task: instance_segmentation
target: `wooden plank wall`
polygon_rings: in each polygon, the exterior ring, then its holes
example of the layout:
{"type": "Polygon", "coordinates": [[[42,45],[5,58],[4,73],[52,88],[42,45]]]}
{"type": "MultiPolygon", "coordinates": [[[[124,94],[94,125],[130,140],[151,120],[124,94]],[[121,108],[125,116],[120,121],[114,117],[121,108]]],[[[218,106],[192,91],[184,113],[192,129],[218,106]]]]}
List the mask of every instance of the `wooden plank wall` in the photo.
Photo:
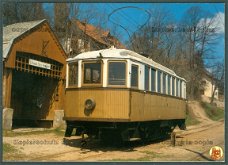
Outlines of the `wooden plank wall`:
{"type": "Polygon", "coordinates": [[[108,122],[110,118],[111,119],[129,119],[129,90],[105,89],[78,89],[76,90],[72,89],[68,89],[66,93],[65,104],[65,117],[69,117],[71,118],[73,117],[90,119],[89,118],[107,119],[108,122]],[[84,108],[85,100],[91,98],[95,100],[96,104],[96,106],[92,113],[88,116],[86,116],[84,112],[84,108]]]}
{"type": "Polygon", "coordinates": [[[149,93],[139,92],[135,91],[131,91],[131,111],[130,115],[131,121],[136,121],[153,120],[174,119],[184,119],[186,116],[186,102],[183,100],[177,99],[170,97],[166,97],[159,95],[152,95],[149,93]]]}

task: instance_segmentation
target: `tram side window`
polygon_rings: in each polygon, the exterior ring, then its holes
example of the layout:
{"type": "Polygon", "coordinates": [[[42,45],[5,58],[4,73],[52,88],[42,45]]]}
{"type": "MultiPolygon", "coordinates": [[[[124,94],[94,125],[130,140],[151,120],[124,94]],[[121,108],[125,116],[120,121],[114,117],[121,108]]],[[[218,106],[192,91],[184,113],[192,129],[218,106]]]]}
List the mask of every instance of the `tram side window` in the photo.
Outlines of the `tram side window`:
{"type": "Polygon", "coordinates": [[[108,74],[108,84],[111,85],[125,85],[126,83],[126,63],[124,62],[109,62],[109,64],[108,69],[109,67],[108,74]]]}
{"type": "Polygon", "coordinates": [[[168,91],[168,95],[171,95],[171,86],[170,88],[171,82],[170,84],[171,80],[171,76],[169,74],[168,77],[168,88],[167,86],[168,91]]]}
{"type": "Polygon", "coordinates": [[[131,68],[131,87],[138,87],[138,66],[134,65],[132,65],[131,68]]]}
{"type": "Polygon", "coordinates": [[[175,96],[175,79],[176,78],[172,77],[172,96],[175,96]]]}
{"type": "Polygon", "coordinates": [[[155,69],[151,69],[151,90],[152,92],[156,92],[156,70],[155,69]]]}
{"type": "Polygon", "coordinates": [[[96,62],[92,63],[84,63],[84,84],[100,84],[101,82],[101,62],[96,62]]]}
{"type": "Polygon", "coordinates": [[[78,83],[78,64],[76,63],[71,63],[73,64],[69,64],[68,77],[69,82],[68,83],[69,86],[76,86],[78,83]]]}
{"type": "Polygon", "coordinates": [[[148,91],[149,91],[149,67],[145,65],[145,77],[144,81],[145,85],[145,90],[148,91]]]}
{"type": "Polygon", "coordinates": [[[180,79],[180,97],[183,97],[182,90],[182,81],[180,79]]]}
{"type": "Polygon", "coordinates": [[[161,92],[161,71],[158,71],[157,76],[157,89],[160,94],[161,92]]]}
{"type": "Polygon", "coordinates": [[[166,94],[166,75],[167,74],[163,73],[163,93],[166,94]]]}
{"type": "Polygon", "coordinates": [[[186,84],[187,83],[183,82],[183,98],[187,99],[186,98],[186,84]]]}
{"type": "Polygon", "coordinates": [[[176,96],[179,96],[179,81],[180,80],[176,79],[176,96]]]}

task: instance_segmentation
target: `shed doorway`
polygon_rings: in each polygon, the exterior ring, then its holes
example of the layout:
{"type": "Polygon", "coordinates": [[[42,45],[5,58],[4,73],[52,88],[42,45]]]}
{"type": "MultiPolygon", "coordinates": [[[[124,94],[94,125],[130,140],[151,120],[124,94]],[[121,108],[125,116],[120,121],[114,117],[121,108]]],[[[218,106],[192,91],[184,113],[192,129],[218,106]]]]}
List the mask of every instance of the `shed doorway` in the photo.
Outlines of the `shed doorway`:
{"type": "Polygon", "coordinates": [[[28,53],[21,52],[17,52],[16,58],[15,69],[13,70],[12,79],[11,106],[14,110],[13,119],[13,127],[52,127],[53,117],[53,113],[52,115],[55,104],[53,103],[58,100],[58,87],[60,79],[61,73],[62,64],[59,63],[46,57],[39,57],[35,55],[28,53]]]}
{"type": "Polygon", "coordinates": [[[41,76],[29,73],[14,70],[13,74],[11,102],[12,100],[12,108],[14,109],[13,120],[13,127],[52,127],[52,121],[45,120],[50,110],[53,105],[55,92],[56,92],[58,84],[58,80],[56,79],[41,76]]]}

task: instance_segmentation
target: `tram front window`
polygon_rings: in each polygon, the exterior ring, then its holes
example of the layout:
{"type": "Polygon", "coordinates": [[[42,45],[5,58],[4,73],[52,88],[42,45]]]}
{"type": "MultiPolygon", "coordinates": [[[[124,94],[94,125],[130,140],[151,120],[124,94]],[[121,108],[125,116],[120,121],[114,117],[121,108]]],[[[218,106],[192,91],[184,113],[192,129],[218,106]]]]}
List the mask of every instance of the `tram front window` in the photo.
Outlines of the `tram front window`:
{"type": "Polygon", "coordinates": [[[108,85],[125,85],[126,83],[126,63],[124,62],[109,62],[108,69],[108,85]]]}
{"type": "Polygon", "coordinates": [[[84,84],[100,84],[101,82],[101,62],[96,62],[92,63],[93,62],[89,63],[84,63],[84,84]]]}

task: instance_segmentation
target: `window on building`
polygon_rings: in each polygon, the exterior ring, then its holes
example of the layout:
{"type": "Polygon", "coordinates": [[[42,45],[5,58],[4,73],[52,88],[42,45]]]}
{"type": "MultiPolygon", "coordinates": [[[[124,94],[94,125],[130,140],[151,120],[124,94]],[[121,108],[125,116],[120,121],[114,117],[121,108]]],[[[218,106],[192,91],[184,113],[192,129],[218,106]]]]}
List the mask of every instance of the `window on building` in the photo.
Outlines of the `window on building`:
{"type": "Polygon", "coordinates": [[[78,83],[78,63],[72,63],[67,66],[69,66],[68,73],[68,81],[69,79],[68,84],[70,86],[76,86],[78,83]]]}
{"type": "Polygon", "coordinates": [[[166,94],[166,78],[167,74],[163,73],[163,93],[166,94]]]}
{"type": "Polygon", "coordinates": [[[156,70],[152,68],[151,71],[151,90],[152,92],[156,92],[156,70]]]}
{"type": "Polygon", "coordinates": [[[124,62],[108,62],[108,85],[125,85],[126,83],[126,63],[124,62]]]}
{"type": "Polygon", "coordinates": [[[84,84],[100,84],[101,82],[101,62],[92,62],[94,63],[90,62],[92,63],[84,63],[84,84]]]}
{"type": "Polygon", "coordinates": [[[160,94],[161,92],[161,71],[158,71],[157,74],[157,90],[160,94]]]}
{"type": "Polygon", "coordinates": [[[131,87],[138,87],[138,66],[136,65],[132,65],[131,68],[131,87]]]}
{"type": "Polygon", "coordinates": [[[175,79],[176,78],[172,77],[172,96],[175,96],[175,79]]]}
{"type": "Polygon", "coordinates": [[[149,68],[146,64],[145,66],[145,74],[144,79],[145,77],[144,81],[145,89],[147,91],[149,91],[149,68]]]}
{"type": "Polygon", "coordinates": [[[167,88],[168,92],[168,95],[171,95],[171,82],[170,84],[171,80],[171,76],[169,74],[168,76],[168,80],[167,78],[168,83],[166,84],[168,84],[167,88]]]}

